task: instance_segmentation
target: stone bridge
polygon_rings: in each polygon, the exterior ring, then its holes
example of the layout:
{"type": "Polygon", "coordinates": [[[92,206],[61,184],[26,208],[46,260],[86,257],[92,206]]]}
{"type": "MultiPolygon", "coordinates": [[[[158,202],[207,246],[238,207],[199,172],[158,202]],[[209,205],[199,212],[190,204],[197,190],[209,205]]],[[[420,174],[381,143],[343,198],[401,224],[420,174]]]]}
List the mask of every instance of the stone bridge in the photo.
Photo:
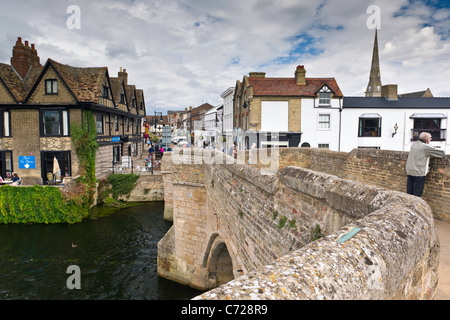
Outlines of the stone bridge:
{"type": "Polygon", "coordinates": [[[432,192],[433,209],[423,200],[392,189],[404,190],[406,179],[403,168],[408,153],[374,150],[355,150],[349,154],[317,149],[286,148],[272,154],[270,163],[262,164],[254,154],[241,153],[236,161],[220,152],[188,149],[165,154],[162,167],[166,219],[173,220],[173,226],[158,245],[158,274],[166,278],[207,291],[195,299],[433,299],[438,280],[439,242],[434,225],[433,211],[445,221],[449,213],[449,157],[432,162],[434,174],[425,189],[432,192]],[[257,164],[247,165],[249,157],[257,164]],[[324,236],[317,240],[319,232],[324,236]]]}

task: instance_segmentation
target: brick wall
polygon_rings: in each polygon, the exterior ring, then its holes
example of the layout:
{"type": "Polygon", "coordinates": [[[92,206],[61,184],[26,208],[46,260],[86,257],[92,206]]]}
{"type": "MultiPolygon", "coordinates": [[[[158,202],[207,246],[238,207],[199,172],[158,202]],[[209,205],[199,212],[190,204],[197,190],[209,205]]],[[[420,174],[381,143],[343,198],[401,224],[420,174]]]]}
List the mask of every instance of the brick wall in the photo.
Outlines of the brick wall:
{"type": "Polygon", "coordinates": [[[72,104],[76,104],[76,100],[70,92],[68,88],[64,85],[60,78],[52,67],[50,67],[37,85],[37,86],[29,100],[27,104],[60,104],[65,105],[72,104]],[[54,79],[58,80],[58,94],[45,94],[45,79],[54,79]]]}
{"type": "MultiPolygon", "coordinates": [[[[342,178],[356,181],[401,192],[406,192],[406,175],[405,166],[408,155],[408,152],[403,152],[386,150],[368,149],[355,149],[350,153],[330,151],[326,149],[306,148],[280,148],[280,158],[279,169],[289,165],[302,167],[321,172],[332,174],[342,178]]],[[[448,155],[442,159],[433,158],[430,162],[431,168],[426,181],[424,192],[422,198],[429,204],[433,211],[435,218],[445,221],[450,221],[450,156],[448,155]]]]}

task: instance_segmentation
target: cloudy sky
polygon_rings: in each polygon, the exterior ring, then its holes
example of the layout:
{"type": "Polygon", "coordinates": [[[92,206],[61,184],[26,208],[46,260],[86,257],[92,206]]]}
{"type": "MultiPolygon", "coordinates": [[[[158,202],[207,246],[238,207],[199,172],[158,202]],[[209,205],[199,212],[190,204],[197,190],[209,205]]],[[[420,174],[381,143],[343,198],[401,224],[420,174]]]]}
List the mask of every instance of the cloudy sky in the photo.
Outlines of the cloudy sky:
{"type": "Polygon", "coordinates": [[[335,77],[345,96],[362,96],[367,86],[375,31],[367,26],[377,22],[382,84],[398,84],[399,93],[418,91],[430,88],[434,96],[450,96],[450,1],[420,0],[184,0],[131,0],[59,1],[47,0],[7,1],[1,0],[0,25],[0,62],[9,63],[12,48],[18,36],[36,45],[42,64],[49,58],[65,64],[81,67],[108,66],[110,76],[116,76],[120,66],[128,70],[129,82],[144,90],[148,115],[156,111],[179,110],[207,102],[215,106],[222,103],[220,94],[253,71],[264,71],[267,77],[293,77],[297,65],[305,65],[308,77],[335,77]],[[372,4],[379,8],[379,21],[377,11],[367,11],[372,4]],[[79,8],[79,17],[76,11],[67,11],[72,4],[79,8]]]}

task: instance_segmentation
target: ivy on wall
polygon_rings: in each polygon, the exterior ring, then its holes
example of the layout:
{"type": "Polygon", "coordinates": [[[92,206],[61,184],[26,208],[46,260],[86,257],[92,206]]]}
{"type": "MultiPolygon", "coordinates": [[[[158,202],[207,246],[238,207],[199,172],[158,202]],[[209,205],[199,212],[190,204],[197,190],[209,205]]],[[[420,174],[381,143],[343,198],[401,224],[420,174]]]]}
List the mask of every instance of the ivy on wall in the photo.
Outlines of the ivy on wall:
{"type": "Polygon", "coordinates": [[[99,147],[95,137],[97,137],[96,124],[93,114],[89,111],[85,111],[83,117],[81,125],[76,123],[71,123],[71,134],[77,156],[80,162],[80,177],[78,182],[84,184],[86,188],[85,193],[83,196],[85,205],[91,206],[94,202],[94,198],[97,180],[95,174],[96,153],[99,147]]]}
{"type": "Polygon", "coordinates": [[[119,195],[129,195],[130,193],[134,188],[138,179],[139,179],[139,176],[135,174],[112,174],[107,177],[107,182],[111,184],[112,188],[112,195],[115,200],[118,200],[119,195]]]}

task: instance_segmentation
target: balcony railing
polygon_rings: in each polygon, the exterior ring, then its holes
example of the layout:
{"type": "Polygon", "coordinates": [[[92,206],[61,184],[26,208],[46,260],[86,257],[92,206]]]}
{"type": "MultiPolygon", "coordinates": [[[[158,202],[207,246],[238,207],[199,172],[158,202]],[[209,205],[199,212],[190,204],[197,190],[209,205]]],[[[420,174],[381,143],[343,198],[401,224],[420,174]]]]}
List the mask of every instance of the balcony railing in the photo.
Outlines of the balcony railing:
{"type": "Polygon", "coordinates": [[[412,129],[412,136],[411,140],[414,141],[418,140],[419,134],[422,132],[427,132],[431,134],[432,136],[432,141],[446,141],[446,129],[412,129]]]}

